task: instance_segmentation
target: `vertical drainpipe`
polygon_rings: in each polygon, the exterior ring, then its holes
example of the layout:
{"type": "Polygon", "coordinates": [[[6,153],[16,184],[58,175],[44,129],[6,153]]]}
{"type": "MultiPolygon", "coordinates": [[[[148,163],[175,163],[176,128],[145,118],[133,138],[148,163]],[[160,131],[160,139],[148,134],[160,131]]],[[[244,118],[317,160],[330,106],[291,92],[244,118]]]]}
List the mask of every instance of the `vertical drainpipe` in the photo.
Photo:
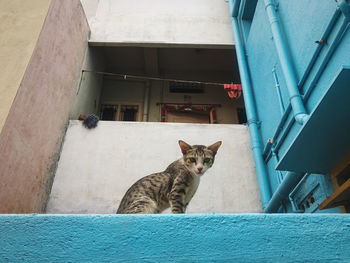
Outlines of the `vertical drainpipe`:
{"type": "Polygon", "coordinates": [[[240,32],[237,16],[241,0],[231,0],[229,1],[231,13],[231,18],[233,30],[234,35],[235,47],[239,69],[239,71],[243,89],[243,93],[247,118],[247,122],[249,129],[253,154],[259,187],[262,204],[264,210],[270,199],[271,193],[270,186],[264,161],[263,162],[261,142],[258,126],[257,116],[256,111],[250,79],[249,72],[244,50],[243,43],[240,32]]]}
{"type": "Polygon", "coordinates": [[[304,124],[309,117],[306,112],[298,87],[293,65],[288,51],[288,47],[283,35],[282,30],[279,19],[276,12],[276,8],[274,0],[264,0],[266,13],[269,19],[272,33],[277,52],[281,66],[285,79],[294,115],[296,122],[300,124],[304,124]]]}

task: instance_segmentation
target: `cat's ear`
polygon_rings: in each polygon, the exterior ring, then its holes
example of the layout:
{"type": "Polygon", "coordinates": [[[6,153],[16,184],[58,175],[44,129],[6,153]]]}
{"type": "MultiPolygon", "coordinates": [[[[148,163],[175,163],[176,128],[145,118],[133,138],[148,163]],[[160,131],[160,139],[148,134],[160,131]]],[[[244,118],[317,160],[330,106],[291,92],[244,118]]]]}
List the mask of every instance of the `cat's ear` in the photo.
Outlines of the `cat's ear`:
{"type": "Polygon", "coordinates": [[[213,151],[214,155],[216,154],[218,150],[222,143],[223,142],[219,141],[207,147],[209,150],[213,151]]]}
{"type": "Polygon", "coordinates": [[[181,140],[178,141],[180,142],[178,142],[182,152],[184,155],[186,154],[188,150],[192,148],[190,145],[185,142],[181,140]]]}

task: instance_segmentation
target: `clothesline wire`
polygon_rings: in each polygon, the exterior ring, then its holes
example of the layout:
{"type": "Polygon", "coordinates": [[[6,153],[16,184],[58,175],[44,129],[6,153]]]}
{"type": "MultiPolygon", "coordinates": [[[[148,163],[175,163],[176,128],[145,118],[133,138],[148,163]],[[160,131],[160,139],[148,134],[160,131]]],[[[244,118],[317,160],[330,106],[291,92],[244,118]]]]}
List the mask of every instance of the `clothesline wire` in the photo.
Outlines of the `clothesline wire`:
{"type": "Polygon", "coordinates": [[[82,70],[82,72],[92,73],[110,76],[117,76],[121,77],[126,80],[127,79],[137,79],[148,80],[167,81],[175,82],[192,83],[210,85],[214,85],[221,86],[225,85],[224,83],[210,82],[199,81],[189,80],[183,80],[166,78],[154,77],[143,76],[137,75],[133,75],[117,73],[103,72],[99,71],[87,70],[82,70]]]}

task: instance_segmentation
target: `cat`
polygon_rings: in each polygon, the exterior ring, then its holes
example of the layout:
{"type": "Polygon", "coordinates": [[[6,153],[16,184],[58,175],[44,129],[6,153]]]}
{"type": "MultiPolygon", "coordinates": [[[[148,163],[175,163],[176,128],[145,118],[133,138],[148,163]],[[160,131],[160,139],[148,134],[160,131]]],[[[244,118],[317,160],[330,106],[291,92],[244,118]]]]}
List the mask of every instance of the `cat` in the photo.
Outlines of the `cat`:
{"type": "Polygon", "coordinates": [[[183,157],[175,161],[168,166],[165,171],[149,175],[142,178],[135,183],[128,189],[121,202],[116,214],[150,214],[159,213],[170,207],[173,213],[185,213],[186,208],[194,195],[198,187],[200,181],[200,177],[213,165],[217,151],[223,142],[219,141],[207,147],[203,145],[194,145],[192,146],[181,140],[178,142],[182,152],[183,157]]]}

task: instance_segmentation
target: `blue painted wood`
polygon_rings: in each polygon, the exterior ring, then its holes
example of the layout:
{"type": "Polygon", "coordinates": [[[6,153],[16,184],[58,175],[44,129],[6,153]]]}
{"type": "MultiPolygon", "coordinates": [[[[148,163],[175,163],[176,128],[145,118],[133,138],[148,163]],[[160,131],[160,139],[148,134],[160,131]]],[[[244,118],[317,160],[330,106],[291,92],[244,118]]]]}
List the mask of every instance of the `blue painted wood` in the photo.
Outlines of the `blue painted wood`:
{"type": "Polygon", "coordinates": [[[277,169],[282,170],[291,170],[299,172],[328,173],[330,169],[334,167],[337,162],[350,150],[350,105],[349,101],[350,97],[350,91],[349,87],[350,79],[350,67],[343,67],[323,97],[321,97],[318,104],[313,111],[309,120],[299,133],[277,165],[277,169]]]}
{"type": "Polygon", "coordinates": [[[244,7],[242,8],[244,8],[241,13],[241,16],[242,20],[251,20],[253,18],[255,10],[257,3],[258,0],[248,0],[250,1],[246,1],[244,7]]]}
{"type": "MultiPolygon", "coordinates": [[[[350,151],[349,136],[349,107],[346,103],[350,95],[345,87],[349,81],[346,71],[340,78],[344,78],[341,90],[337,91],[332,83],[337,77],[342,66],[350,66],[350,35],[348,15],[349,1],[305,0],[279,0],[276,9],[288,51],[294,67],[298,88],[302,94],[307,114],[312,114],[313,119],[304,126],[294,121],[289,100],[286,77],[281,65],[274,42],[275,41],[266,12],[263,0],[258,0],[253,17],[249,16],[249,33],[246,37],[246,43],[244,53],[247,59],[247,66],[250,73],[252,93],[256,102],[257,118],[261,121],[259,132],[264,143],[267,173],[272,192],[276,192],[279,186],[279,170],[314,173],[327,173],[346,152],[350,151]],[[272,73],[272,68],[276,68],[276,74],[280,83],[281,97],[273,89],[275,85],[272,73]],[[286,113],[282,116],[279,107],[279,98],[287,108],[286,113]],[[273,147],[265,147],[272,137],[274,142],[273,147]],[[272,150],[276,157],[272,158],[272,150]]],[[[293,212],[291,205],[287,199],[284,204],[286,211],[293,212]]],[[[249,6],[248,1],[241,1],[242,5],[246,5],[247,11],[249,6]]],[[[321,186],[331,190],[332,184],[321,186]]],[[[278,200],[279,206],[282,200],[278,200]]]]}
{"type": "Polygon", "coordinates": [[[211,215],[0,215],[0,262],[7,262],[188,262],[335,262],[350,262],[350,251],[347,247],[350,243],[350,215],[296,215],[278,214],[274,215],[254,214],[229,215],[225,214],[215,214],[211,215]]]}

